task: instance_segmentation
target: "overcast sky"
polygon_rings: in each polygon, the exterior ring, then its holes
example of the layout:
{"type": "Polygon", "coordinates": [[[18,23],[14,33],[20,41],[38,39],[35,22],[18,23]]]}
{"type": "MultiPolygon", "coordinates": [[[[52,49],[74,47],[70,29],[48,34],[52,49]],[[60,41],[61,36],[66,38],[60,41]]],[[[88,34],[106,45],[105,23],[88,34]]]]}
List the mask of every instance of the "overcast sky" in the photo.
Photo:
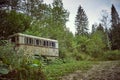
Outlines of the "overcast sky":
{"type": "MultiPolygon", "coordinates": [[[[63,2],[64,8],[68,10],[70,12],[69,19],[69,20],[66,24],[68,28],[69,26],[71,32],[72,31],[74,34],[75,30],[75,24],[74,26],[75,22],[75,16],[76,16],[79,5],[81,5],[85,11],[89,21],[89,28],[91,31],[91,25],[95,23],[99,23],[100,21],[101,15],[101,11],[103,10],[107,10],[107,11],[110,15],[111,10],[111,6],[113,3],[116,8],[119,14],[120,17],[120,0],[62,0],[63,2]]],[[[45,3],[50,4],[54,1],[52,0],[44,0],[45,3]]]]}

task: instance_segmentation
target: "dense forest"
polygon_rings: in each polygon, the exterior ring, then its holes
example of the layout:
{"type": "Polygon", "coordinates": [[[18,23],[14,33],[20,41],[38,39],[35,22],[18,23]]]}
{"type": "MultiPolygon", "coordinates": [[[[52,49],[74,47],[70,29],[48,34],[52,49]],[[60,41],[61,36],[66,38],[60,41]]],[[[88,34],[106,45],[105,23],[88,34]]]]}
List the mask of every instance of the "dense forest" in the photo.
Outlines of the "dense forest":
{"type": "MultiPolygon", "coordinates": [[[[53,4],[47,4],[42,0],[0,0],[0,52],[0,68],[1,70],[3,65],[9,69],[1,71],[0,72],[0,79],[7,78],[15,78],[15,80],[46,80],[46,75],[44,74],[49,74],[43,70],[42,71],[43,65],[50,64],[54,64],[52,63],[58,64],[70,62],[71,60],[75,61],[88,60],[94,61],[93,60],[97,61],[110,60],[119,60],[120,58],[120,18],[116,9],[114,5],[115,4],[111,5],[111,12],[109,16],[106,10],[100,11],[104,14],[102,14],[100,22],[98,24],[94,24],[90,27],[92,27],[92,31],[90,33],[89,28],[89,23],[88,18],[84,9],[81,5],[78,8],[75,19],[75,27],[76,31],[74,35],[66,25],[66,22],[69,21],[69,16],[70,12],[64,8],[62,0],[53,0],[53,4]],[[21,55],[20,55],[15,54],[16,52],[10,47],[13,45],[8,44],[4,44],[10,35],[14,34],[15,33],[21,33],[47,38],[54,39],[58,40],[59,44],[59,57],[56,61],[46,62],[36,60],[31,60],[31,57],[25,56],[22,55],[24,52],[20,51],[21,55]],[[36,68],[32,67],[26,64],[30,63],[28,62],[34,63],[40,65],[36,68]],[[9,70],[9,75],[6,71],[9,70]],[[3,76],[1,74],[8,74],[3,76]],[[11,75],[11,74],[16,74],[12,76],[11,75]]],[[[78,62],[79,68],[80,66],[78,62]]],[[[54,79],[49,79],[52,80],[54,79]]]]}

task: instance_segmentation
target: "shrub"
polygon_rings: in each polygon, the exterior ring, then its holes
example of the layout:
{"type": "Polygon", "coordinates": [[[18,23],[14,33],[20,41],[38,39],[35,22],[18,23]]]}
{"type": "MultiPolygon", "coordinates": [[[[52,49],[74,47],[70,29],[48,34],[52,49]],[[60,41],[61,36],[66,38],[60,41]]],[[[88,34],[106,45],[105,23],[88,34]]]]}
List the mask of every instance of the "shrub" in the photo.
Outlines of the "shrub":
{"type": "Polygon", "coordinates": [[[9,80],[7,79],[12,80],[46,80],[45,76],[41,70],[41,68],[36,68],[38,69],[34,68],[23,68],[19,70],[13,70],[8,73],[9,74],[4,74],[0,76],[0,80],[9,80]]]}
{"type": "Polygon", "coordinates": [[[80,61],[78,60],[92,60],[92,57],[89,55],[85,53],[81,52],[79,53],[73,54],[73,56],[76,60],[80,61]]]}
{"type": "Polygon", "coordinates": [[[2,74],[0,76],[0,80],[3,80],[3,78],[7,80],[9,79],[14,80],[46,80],[45,77],[44,73],[42,72],[42,68],[41,70],[42,65],[41,61],[33,58],[33,56],[25,55],[24,54],[24,50],[17,51],[17,52],[13,49],[13,45],[7,44],[8,45],[0,46],[0,61],[3,65],[0,65],[1,69],[0,67],[0,72],[2,68],[3,71],[1,72],[2,74]],[[4,65],[7,66],[8,67],[4,67],[4,65]]]}
{"type": "Polygon", "coordinates": [[[120,60],[120,51],[119,50],[115,50],[113,51],[109,51],[105,52],[103,56],[102,57],[103,60],[120,60]]]}

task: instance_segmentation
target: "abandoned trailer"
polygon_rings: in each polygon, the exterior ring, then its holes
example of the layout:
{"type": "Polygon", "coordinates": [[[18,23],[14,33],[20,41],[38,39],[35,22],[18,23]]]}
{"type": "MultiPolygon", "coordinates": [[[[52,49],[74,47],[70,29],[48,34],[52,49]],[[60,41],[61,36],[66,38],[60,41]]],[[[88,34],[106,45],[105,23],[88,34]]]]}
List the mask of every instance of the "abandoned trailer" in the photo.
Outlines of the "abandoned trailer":
{"type": "Polygon", "coordinates": [[[44,38],[34,36],[30,35],[28,35],[20,33],[16,33],[16,34],[10,36],[9,39],[10,42],[15,45],[15,49],[17,50],[21,50],[21,49],[25,51],[23,52],[27,55],[38,55],[48,58],[55,58],[59,56],[58,43],[58,41],[56,40],[44,38]]]}

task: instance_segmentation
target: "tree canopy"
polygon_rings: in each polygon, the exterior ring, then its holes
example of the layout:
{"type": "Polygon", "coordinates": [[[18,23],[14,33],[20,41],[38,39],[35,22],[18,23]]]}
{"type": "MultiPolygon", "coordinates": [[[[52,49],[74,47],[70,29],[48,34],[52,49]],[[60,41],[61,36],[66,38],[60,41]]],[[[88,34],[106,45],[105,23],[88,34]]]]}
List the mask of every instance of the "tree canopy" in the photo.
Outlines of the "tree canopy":
{"type": "Polygon", "coordinates": [[[81,4],[78,9],[77,14],[75,18],[75,22],[76,30],[76,35],[86,35],[88,32],[87,33],[88,29],[88,19],[86,14],[84,10],[81,6],[81,4]]]}
{"type": "Polygon", "coordinates": [[[119,32],[120,28],[120,19],[117,11],[115,7],[113,6],[115,5],[112,5],[111,10],[111,15],[112,21],[111,19],[112,24],[110,30],[110,37],[112,45],[112,49],[120,49],[120,45],[119,47],[120,43],[120,30],[119,32]]]}

